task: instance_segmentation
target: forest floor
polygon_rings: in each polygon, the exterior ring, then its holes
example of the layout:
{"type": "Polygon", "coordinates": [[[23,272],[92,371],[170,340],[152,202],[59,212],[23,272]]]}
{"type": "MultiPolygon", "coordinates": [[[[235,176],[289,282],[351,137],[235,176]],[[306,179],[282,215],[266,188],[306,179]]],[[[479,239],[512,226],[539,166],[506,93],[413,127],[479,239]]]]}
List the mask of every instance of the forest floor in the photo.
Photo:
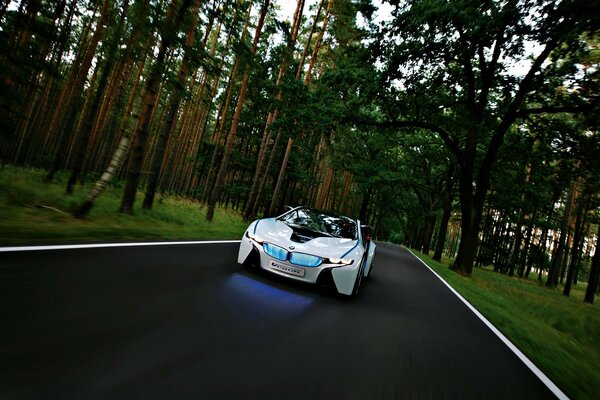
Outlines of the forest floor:
{"type": "Polygon", "coordinates": [[[442,264],[421,253],[414,252],[464,297],[529,358],[572,399],[594,399],[600,392],[600,307],[600,299],[596,299],[596,305],[590,305],[583,302],[586,284],[581,282],[573,287],[570,298],[562,294],[562,285],[552,289],[547,288],[537,280],[537,275],[528,279],[509,277],[485,268],[475,268],[471,278],[466,278],[449,270],[451,259],[442,259],[442,264]]]}
{"type": "Polygon", "coordinates": [[[85,185],[76,187],[73,195],[64,194],[68,177],[66,173],[58,174],[52,183],[44,182],[45,172],[41,170],[19,168],[8,166],[0,166],[0,245],[19,245],[65,243],[108,242],[120,242],[134,240],[191,240],[214,239],[240,239],[248,225],[239,214],[223,209],[217,209],[213,223],[205,221],[206,209],[197,202],[169,195],[157,195],[151,211],[140,209],[144,193],[140,190],[136,201],[134,215],[127,215],[118,212],[122,191],[120,186],[109,187],[100,197],[86,218],[76,220],[69,211],[83,200],[94,183],[92,178],[85,185]]]}

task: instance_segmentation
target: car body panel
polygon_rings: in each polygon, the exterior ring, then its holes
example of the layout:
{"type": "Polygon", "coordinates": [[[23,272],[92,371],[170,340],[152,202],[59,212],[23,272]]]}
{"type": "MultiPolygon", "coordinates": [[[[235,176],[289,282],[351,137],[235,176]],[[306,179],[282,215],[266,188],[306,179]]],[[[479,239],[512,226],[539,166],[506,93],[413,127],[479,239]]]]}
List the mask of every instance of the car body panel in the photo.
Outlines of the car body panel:
{"type": "MultiPolygon", "coordinates": [[[[304,207],[299,207],[289,211],[276,218],[268,218],[257,220],[251,223],[242,238],[238,254],[238,263],[244,264],[249,260],[253,253],[259,256],[257,266],[272,273],[291,279],[315,284],[319,282],[319,277],[330,272],[336,290],[340,293],[347,295],[355,294],[355,283],[360,281],[357,277],[359,273],[368,274],[375,247],[373,242],[367,241],[367,249],[364,248],[359,228],[355,239],[334,237],[317,237],[303,243],[292,240],[294,229],[279,220],[282,216],[304,207]],[[322,258],[322,262],[316,266],[307,266],[294,264],[290,259],[307,260],[315,260],[309,256],[316,256],[322,258]],[[343,259],[352,261],[349,265],[334,263],[328,259],[343,259]],[[273,253],[273,246],[277,246],[277,254],[273,253]],[[291,257],[291,253],[301,253],[291,257]],[[271,245],[265,247],[264,243],[271,245]],[[267,254],[267,249],[272,255],[267,254]]],[[[360,221],[354,221],[360,227],[360,221]]]]}
{"type": "Polygon", "coordinates": [[[367,247],[367,261],[365,264],[365,268],[364,275],[365,277],[370,276],[373,265],[373,263],[375,252],[376,246],[375,242],[371,240],[368,244],[367,247]]]}

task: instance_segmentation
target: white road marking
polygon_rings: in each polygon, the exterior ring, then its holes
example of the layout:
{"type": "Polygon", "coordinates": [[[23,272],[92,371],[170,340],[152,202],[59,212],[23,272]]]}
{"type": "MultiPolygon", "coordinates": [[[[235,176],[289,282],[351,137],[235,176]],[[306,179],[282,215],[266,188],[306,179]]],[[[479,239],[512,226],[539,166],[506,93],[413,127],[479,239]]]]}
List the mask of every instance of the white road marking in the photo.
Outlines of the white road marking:
{"type": "Polygon", "coordinates": [[[505,336],[471,304],[451,286],[438,274],[422,260],[409,249],[407,249],[413,256],[423,264],[439,279],[487,326],[512,352],[538,377],[559,400],[569,400],[568,396],[563,392],[524,354],[505,336]]]}
{"type": "Polygon", "coordinates": [[[218,244],[239,243],[241,240],[222,240],[218,241],[188,241],[166,242],[156,242],[110,243],[88,244],[64,245],[29,246],[5,247],[0,247],[0,252],[36,251],[45,250],[54,250],[77,249],[99,248],[122,247],[149,246],[178,245],[218,244]]]}

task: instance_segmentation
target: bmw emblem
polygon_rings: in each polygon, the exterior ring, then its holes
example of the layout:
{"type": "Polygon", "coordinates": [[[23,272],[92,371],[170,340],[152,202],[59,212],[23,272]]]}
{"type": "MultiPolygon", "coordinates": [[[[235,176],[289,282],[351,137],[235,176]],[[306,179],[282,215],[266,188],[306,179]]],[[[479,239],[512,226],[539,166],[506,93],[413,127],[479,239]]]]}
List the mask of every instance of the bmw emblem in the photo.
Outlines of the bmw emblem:
{"type": "Polygon", "coordinates": [[[296,248],[293,246],[289,246],[290,251],[291,250],[294,250],[296,248]]]}

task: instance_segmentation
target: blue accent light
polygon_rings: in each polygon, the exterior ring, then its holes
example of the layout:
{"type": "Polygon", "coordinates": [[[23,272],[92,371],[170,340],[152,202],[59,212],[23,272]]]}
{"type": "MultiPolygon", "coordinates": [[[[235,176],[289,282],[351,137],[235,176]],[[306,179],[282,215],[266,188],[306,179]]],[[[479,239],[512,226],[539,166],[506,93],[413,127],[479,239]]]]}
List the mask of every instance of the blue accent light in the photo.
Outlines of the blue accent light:
{"type": "Polygon", "coordinates": [[[344,258],[358,246],[359,242],[359,240],[357,240],[356,244],[349,250],[340,257],[342,259],[344,258]]]}
{"type": "Polygon", "coordinates": [[[301,253],[290,253],[290,263],[301,266],[308,267],[315,267],[319,266],[322,262],[322,258],[315,256],[307,254],[301,253]]]}
{"type": "Polygon", "coordinates": [[[272,257],[281,261],[286,261],[288,257],[289,252],[283,248],[269,243],[264,243],[263,245],[263,249],[265,253],[272,257]]]}
{"type": "Polygon", "coordinates": [[[257,222],[255,224],[254,228],[253,233],[256,234],[256,232],[258,225],[260,221],[261,220],[257,220],[257,222]]]}
{"type": "Polygon", "coordinates": [[[297,293],[274,286],[263,279],[255,278],[241,274],[235,273],[226,281],[217,298],[219,302],[237,321],[241,321],[262,331],[267,326],[271,326],[285,321],[292,320],[310,308],[314,301],[311,297],[297,293]]]}

